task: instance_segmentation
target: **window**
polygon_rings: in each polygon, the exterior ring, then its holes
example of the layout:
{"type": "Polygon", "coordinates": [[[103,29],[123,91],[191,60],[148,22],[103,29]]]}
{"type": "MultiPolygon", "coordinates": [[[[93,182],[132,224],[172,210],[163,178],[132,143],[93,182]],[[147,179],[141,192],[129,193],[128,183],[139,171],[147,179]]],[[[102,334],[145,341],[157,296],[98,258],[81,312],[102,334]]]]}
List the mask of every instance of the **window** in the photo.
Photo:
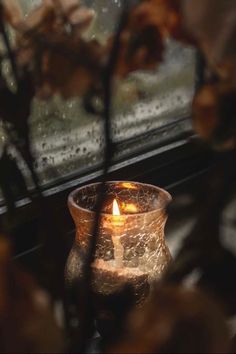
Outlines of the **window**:
{"type": "MultiPolygon", "coordinates": [[[[191,131],[191,124],[189,119],[191,103],[195,84],[195,53],[193,49],[183,46],[176,42],[169,40],[166,44],[165,60],[159,68],[153,73],[136,72],[121,83],[117,83],[114,101],[113,138],[118,145],[118,151],[114,162],[124,161],[131,157],[165,144],[171,139],[177,139],[179,135],[191,131]]],[[[69,178],[73,174],[79,175],[97,169],[102,161],[103,136],[101,118],[86,113],[79,99],[64,101],[58,97],[54,97],[50,102],[42,102],[35,100],[33,106],[31,120],[31,132],[34,154],[36,158],[36,168],[43,186],[57,182],[60,177],[69,178]]],[[[108,35],[115,23],[120,9],[120,3],[116,0],[86,0],[86,4],[94,8],[97,14],[96,19],[88,34],[101,40],[108,35]]],[[[30,8],[39,4],[40,0],[21,0],[26,15],[30,8]]],[[[0,138],[4,139],[3,133],[0,138]]]]}

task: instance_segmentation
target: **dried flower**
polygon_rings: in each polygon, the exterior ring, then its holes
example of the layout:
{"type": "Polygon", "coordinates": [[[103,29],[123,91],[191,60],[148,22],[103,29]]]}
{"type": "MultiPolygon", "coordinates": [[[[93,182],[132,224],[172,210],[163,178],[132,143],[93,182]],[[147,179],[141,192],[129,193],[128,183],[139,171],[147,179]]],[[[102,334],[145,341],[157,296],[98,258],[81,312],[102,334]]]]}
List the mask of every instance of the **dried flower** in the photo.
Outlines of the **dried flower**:
{"type": "Polygon", "coordinates": [[[219,149],[227,150],[235,147],[236,141],[235,137],[236,129],[235,119],[236,115],[235,103],[236,97],[236,89],[224,83],[219,83],[217,84],[209,84],[204,86],[194,99],[193,106],[193,118],[195,130],[198,132],[201,138],[211,143],[219,149]]]}
{"type": "Polygon", "coordinates": [[[42,5],[32,11],[24,21],[17,21],[17,44],[16,57],[18,66],[30,68],[36,81],[37,91],[37,95],[41,98],[49,98],[53,93],[58,93],[65,97],[84,94],[96,79],[101,65],[102,53],[100,44],[93,40],[89,42],[82,38],[82,34],[89,26],[94,17],[94,12],[81,6],[78,1],[45,0],[42,5]]]}
{"type": "Polygon", "coordinates": [[[184,18],[182,12],[182,0],[144,0],[138,8],[137,10],[139,13],[139,20],[143,24],[151,21],[153,25],[159,28],[163,36],[170,36],[176,39],[187,43],[188,44],[194,44],[195,42],[193,38],[190,34],[185,27],[184,18]]]}
{"type": "Polygon", "coordinates": [[[236,67],[235,63],[236,57],[236,46],[235,42],[236,22],[236,4],[234,0],[225,1],[219,0],[183,0],[183,8],[184,20],[188,29],[196,39],[200,48],[203,50],[208,62],[213,70],[218,73],[220,77],[235,85],[236,83],[236,67]]]}
{"type": "Polygon", "coordinates": [[[18,1],[16,0],[2,0],[3,16],[6,21],[14,28],[18,28],[21,23],[22,23],[23,19],[23,13],[20,6],[18,1]]]}

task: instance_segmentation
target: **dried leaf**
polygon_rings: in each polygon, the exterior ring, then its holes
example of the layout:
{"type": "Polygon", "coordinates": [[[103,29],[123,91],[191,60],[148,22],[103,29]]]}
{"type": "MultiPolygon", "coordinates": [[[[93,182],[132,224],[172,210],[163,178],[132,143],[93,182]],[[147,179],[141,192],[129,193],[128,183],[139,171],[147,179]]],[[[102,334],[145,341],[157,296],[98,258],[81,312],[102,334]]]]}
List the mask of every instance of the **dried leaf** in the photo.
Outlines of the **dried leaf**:
{"type": "Polygon", "coordinates": [[[62,352],[63,348],[63,333],[58,327],[52,314],[49,296],[39,288],[32,276],[20,269],[19,265],[13,264],[10,255],[10,246],[4,239],[0,239],[0,293],[0,346],[2,351],[7,353],[32,352],[30,353],[58,352],[62,352]]]}
{"type": "Polygon", "coordinates": [[[236,68],[235,64],[236,54],[236,45],[235,41],[236,25],[236,2],[233,0],[224,1],[220,0],[183,0],[183,12],[186,25],[189,30],[196,39],[200,47],[206,56],[208,62],[213,69],[223,78],[236,85],[236,68]]]}
{"type": "Polygon", "coordinates": [[[191,290],[180,287],[168,286],[170,287],[159,287],[153,290],[152,294],[142,308],[134,310],[130,317],[126,331],[125,338],[118,341],[116,345],[109,349],[107,353],[192,353],[196,352],[200,353],[229,352],[230,346],[230,341],[229,332],[226,325],[224,315],[221,309],[214,300],[198,290],[191,290]]]}
{"type": "Polygon", "coordinates": [[[141,27],[145,27],[150,25],[154,26],[159,29],[163,36],[171,36],[176,39],[185,42],[192,44],[194,42],[190,35],[185,27],[184,18],[182,12],[182,0],[148,0],[146,1],[142,1],[140,5],[131,13],[132,19],[131,25],[135,25],[136,27],[140,24],[141,27]]]}
{"type": "MultiPolygon", "coordinates": [[[[124,76],[133,71],[140,70],[153,70],[162,60],[164,50],[163,37],[156,20],[155,14],[153,17],[153,7],[148,1],[134,8],[134,10],[130,12],[127,24],[121,34],[120,41],[120,49],[118,61],[115,72],[119,76],[124,76]]],[[[113,45],[114,38],[111,36],[107,46],[107,53],[109,54],[113,45]]]]}
{"type": "Polygon", "coordinates": [[[209,84],[204,86],[194,99],[193,104],[193,118],[195,129],[200,136],[205,140],[209,142],[218,149],[223,150],[229,150],[234,148],[236,144],[235,133],[236,135],[236,127],[235,118],[236,112],[235,108],[236,92],[235,88],[224,83],[219,83],[215,84],[209,84]]]}
{"type": "Polygon", "coordinates": [[[159,31],[158,28],[149,26],[143,29],[132,32],[124,32],[121,38],[121,48],[118,63],[116,69],[116,74],[122,77],[133,71],[142,70],[152,70],[156,68],[158,64],[162,61],[163,56],[164,48],[163,40],[159,31]]]}
{"type": "Polygon", "coordinates": [[[18,0],[2,0],[3,10],[5,20],[13,27],[16,28],[18,28],[23,21],[24,18],[23,13],[18,0]]]}
{"type": "Polygon", "coordinates": [[[94,80],[96,82],[99,76],[101,68],[102,48],[96,41],[87,42],[81,39],[70,38],[64,35],[59,36],[54,36],[54,48],[42,51],[42,59],[40,81],[38,86],[37,95],[41,98],[46,98],[55,93],[60,93],[64,98],[82,95],[88,91],[94,80]]]}

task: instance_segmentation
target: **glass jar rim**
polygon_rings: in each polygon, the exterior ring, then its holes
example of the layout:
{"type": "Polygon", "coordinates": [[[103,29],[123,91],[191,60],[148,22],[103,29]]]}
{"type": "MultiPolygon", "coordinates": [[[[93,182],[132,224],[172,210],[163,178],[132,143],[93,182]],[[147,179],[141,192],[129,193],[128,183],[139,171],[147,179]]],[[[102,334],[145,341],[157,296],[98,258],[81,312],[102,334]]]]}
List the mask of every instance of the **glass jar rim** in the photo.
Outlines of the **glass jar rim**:
{"type": "MultiPolygon", "coordinates": [[[[148,215],[158,212],[156,211],[164,210],[167,205],[172,201],[172,197],[171,194],[164,189],[150,184],[132,181],[108,181],[107,184],[127,184],[131,183],[135,185],[154,189],[155,190],[162,194],[165,198],[165,202],[163,206],[158,207],[152,210],[144,212],[130,213],[122,214],[121,217],[135,217],[144,215],[148,215]]],[[[69,194],[68,199],[68,205],[72,207],[85,212],[91,215],[96,215],[96,211],[85,208],[80,205],[75,201],[75,197],[77,196],[79,192],[85,188],[99,186],[97,185],[101,185],[101,182],[94,182],[96,183],[87,184],[80,187],[74,190],[69,194]]],[[[109,213],[105,213],[103,212],[99,215],[106,217],[112,217],[113,215],[109,213]]]]}

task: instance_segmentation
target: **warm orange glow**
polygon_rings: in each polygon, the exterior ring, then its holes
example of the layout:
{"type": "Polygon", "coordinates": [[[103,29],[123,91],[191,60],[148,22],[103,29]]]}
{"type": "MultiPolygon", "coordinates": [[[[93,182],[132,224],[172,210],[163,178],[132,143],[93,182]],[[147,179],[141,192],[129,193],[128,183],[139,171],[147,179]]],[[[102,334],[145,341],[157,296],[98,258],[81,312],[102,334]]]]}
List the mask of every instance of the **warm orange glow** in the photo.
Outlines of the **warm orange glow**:
{"type": "Polygon", "coordinates": [[[138,212],[138,208],[135,204],[129,203],[125,204],[125,202],[122,206],[122,210],[127,213],[136,213],[138,212]]]}
{"type": "Polygon", "coordinates": [[[113,204],[112,212],[114,216],[119,216],[121,215],[118,203],[116,199],[114,199],[113,204]]]}
{"type": "Polygon", "coordinates": [[[134,183],[128,182],[122,182],[121,185],[121,187],[128,189],[138,189],[138,188],[134,183]]]}

